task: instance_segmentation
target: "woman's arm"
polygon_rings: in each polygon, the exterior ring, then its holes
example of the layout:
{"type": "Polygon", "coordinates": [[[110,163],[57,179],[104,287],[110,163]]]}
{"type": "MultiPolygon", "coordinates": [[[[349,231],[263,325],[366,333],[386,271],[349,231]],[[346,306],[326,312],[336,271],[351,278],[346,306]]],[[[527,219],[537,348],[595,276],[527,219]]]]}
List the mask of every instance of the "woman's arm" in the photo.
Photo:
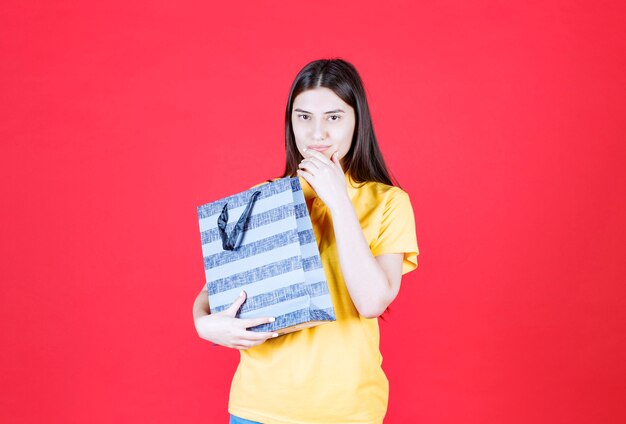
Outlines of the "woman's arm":
{"type": "Polygon", "coordinates": [[[194,322],[202,316],[211,314],[210,312],[208,297],[208,292],[205,286],[195,299],[193,306],[193,314],[194,322]]]}
{"type": "Polygon", "coordinates": [[[206,287],[198,294],[193,305],[193,315],[195,328],[199,336],[204,339],[223,346],[239,349],[247,349],[262,343],[268,339],[273,337],[277,337],[279,333],[267,332],[255,332],[247,330],[247,328],[275,321],[274,317],[266,317],[242,319],[236,318],[236,314],[248,295],[243,291],[230,307],[220,312],[214,314],[210,314],[208,295],[206,287]]]}
{"type": "Polygon", "coordinates": [[[340,264],[343,276],[354,305],[362,316],[372,318],[379,316],[395,298],[399,290],[401,278],[403,254],[384,254],[375,258],[370,250],[346,189],[345,176],[337,153],[333,153],[330,160],[319,152],[305,149],[303,161],[299,165],[298,175],[306,180],[329,209],[332,217],[340,264]]]}
{"type": "Polygon", "coordinates": [[[381,315],[398,294],[402,275],[403,253],[385,254],[374,257],[368,245],[350,199],[346,198],[341,202],[337,202],[331,212],[339,259],[343,277],[353,302],[360,314],[367,318],[374,318],[381,315]]]}

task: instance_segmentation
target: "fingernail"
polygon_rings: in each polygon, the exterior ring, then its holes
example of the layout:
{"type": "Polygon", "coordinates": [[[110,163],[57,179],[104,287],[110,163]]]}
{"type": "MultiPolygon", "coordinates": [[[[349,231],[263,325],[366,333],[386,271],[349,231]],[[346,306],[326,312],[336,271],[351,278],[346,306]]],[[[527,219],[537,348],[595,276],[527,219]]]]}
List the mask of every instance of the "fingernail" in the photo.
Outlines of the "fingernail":
{"type": "Polygon", "coordinates": [[[244,291],[242,290],[239,295],[239,297],[242,297],[244,295],[244,291]]]}
{"type": "Polygon", "coordinates": [[[269,322],[274,322],[275,320],[275,318],[274,317],[270,317],[269,320],[269,322]]]}
{"type": "Polygon", "coordinates": [[[274,338],[278,337],[279,334],[278,333],[274,333],[272,336],[272,338],[274,338]]]}

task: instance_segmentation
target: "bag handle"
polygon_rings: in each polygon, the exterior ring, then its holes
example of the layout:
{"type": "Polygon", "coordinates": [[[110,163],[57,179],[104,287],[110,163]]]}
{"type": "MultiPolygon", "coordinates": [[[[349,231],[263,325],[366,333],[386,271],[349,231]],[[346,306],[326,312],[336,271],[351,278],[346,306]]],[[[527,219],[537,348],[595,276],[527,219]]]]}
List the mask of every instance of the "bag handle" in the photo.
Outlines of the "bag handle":
{"type": "Polygon", "coordinates": [[[252,195],[246,208],[233,229],[229,237],[226,233],[226,226],[228,222],[228,203],[225,204],[217,222],[218,227],[222,242],[223,249],[231,251],[237,250],[240,246],[243,239],[244,227],[248,220],[251,213],[252,207],[258,197],[261,193],[261,191],[255,191],[252,195]]]}

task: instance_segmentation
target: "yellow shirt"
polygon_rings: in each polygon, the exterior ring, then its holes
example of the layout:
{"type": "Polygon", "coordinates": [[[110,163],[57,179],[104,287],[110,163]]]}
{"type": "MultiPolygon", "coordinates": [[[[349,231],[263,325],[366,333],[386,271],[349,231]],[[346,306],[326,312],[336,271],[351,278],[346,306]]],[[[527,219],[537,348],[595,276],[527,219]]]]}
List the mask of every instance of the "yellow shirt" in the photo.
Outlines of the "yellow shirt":
{"type": "MultiPolygon", "coordinates": [[[[342,276],[330,213],[306,181],[300,177],[336,315],[336,321],[286,334],[246,350],[240,350],[240,362],[232,380],[228,410],[232,415],[266,424],[358,423],[365,424],[381,424],[387,410],[388,394],[388,381],[381,367],[382,359],[379,348],[379,333],[378,320],[361,317],[354,306],[342,276]]],[[[374,256],[387,253],[404,253],[402,274],[416,269],[418,252],[413,211],[408,195],[400,188],[376,182],[368,182],[360,187],[346,174],[347,189],[367,241],[374,256]]]]}

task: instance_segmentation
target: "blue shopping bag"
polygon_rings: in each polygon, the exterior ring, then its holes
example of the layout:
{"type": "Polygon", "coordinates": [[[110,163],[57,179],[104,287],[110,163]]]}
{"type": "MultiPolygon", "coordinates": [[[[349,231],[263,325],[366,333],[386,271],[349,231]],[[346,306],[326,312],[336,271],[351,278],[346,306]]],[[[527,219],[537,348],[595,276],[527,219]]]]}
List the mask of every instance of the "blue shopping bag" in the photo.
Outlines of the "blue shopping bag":
{"type": "Polygon", "coordinates": [[[310,218],[299,178],[282,178],[198,207],[198,214],[210,312],[216,313],[228,308],[244,289],[248,297],[237,314],[238,318],[274,316],[276,321],[249,328],[253,331],[272,331],[283,334],[336,320],[335,313],[310,218]]]}

